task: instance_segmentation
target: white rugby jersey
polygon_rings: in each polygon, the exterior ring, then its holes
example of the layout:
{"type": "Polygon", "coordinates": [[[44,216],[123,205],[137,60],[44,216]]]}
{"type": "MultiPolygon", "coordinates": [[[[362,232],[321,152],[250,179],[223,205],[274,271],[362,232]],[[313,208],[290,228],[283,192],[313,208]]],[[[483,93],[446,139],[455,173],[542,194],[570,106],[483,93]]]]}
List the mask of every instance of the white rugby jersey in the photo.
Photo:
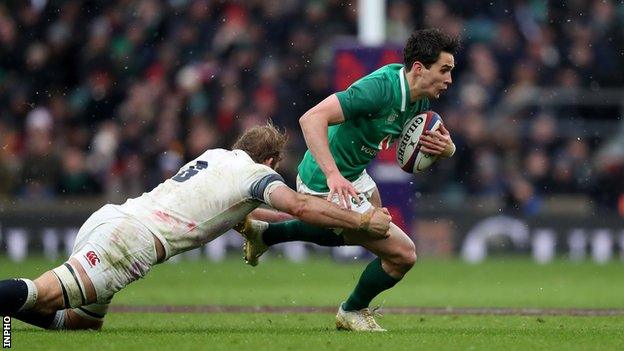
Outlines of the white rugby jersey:
{"type": "Polygon", "coordinates": [[[248,214],[263,202],[270,205],[269,195],[278,185],[284,185],[283,178],[270,167],[256,163],[244,151],[236,150],[213,149],[207,151],[182,167],[176,175],[160,184],[150,192],[142,194],[140,197],[127,200],[124,204],[116,207],[124,213],[137,219],[149,229],[164,245],[167,258],[210,242],[240,222],[248,214]]]}

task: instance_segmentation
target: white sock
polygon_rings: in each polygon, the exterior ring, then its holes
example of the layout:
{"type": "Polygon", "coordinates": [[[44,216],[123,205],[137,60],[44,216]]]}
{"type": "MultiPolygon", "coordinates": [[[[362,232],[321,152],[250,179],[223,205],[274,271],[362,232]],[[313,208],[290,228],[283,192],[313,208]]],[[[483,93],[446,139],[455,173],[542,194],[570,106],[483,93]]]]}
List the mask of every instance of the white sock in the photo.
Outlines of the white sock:
{"type": "Polygon", "coordinates": [[[19,310],[18,312],[22,312],[27,311],[32,308],[35,304],[37,300],[38,295],[38,291],[36,286],[33,281],[29,279],[21,278],[21,280],[25,282],[27,286],[28,291],[26,300],[23,305],[19,310]]]}

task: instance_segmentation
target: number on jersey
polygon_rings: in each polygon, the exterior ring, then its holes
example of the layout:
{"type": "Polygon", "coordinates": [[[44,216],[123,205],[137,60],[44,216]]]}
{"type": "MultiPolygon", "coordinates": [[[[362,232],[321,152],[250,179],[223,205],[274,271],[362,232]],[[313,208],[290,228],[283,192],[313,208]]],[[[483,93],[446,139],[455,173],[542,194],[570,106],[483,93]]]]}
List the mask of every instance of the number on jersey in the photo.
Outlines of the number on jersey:
{"type": "Polygon", "coordinates": [[[195,165],[190,166],[188,169],[182,170],[171,179],[178,182],[183,182],[189,179],[195,175],[201,170],[207,168],[208,164],[206,161],[197,161],[195,165]]]}

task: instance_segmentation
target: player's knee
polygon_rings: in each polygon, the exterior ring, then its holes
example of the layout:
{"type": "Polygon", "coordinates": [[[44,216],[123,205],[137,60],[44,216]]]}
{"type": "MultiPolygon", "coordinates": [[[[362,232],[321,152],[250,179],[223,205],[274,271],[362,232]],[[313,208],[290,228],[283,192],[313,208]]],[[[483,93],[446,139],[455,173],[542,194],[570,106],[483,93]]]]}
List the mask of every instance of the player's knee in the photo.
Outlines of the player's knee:
{"type": "Polygon", "coordinates": [[[411,242],[402,246],[397,252],[396,256],[392,259],[393,263],[398,271],[405,273],[411,269],[414,265],[416,261],[417,257],[414,244],[411,242]]]}
{"type": "Polygon", "coordinates": [[[408,254],[411,265],[412,266],[416,263],[417,259],[417,256],[415,244],[410,240],[409,245],[409,250],[408,248],[409,253],[408,254]]]}
{"type": "Polygon", "coordinates": [[[415,250],[405,250],[405,251],[401,256],[400,261],[400,265],[401,269],[405,272],[409,271],[414,265],[416,261],[417,257],[415,250]]]}
{"type": "Polygon", "coordinates": [[[417,255],[415,251],[416,250],[413,250],[408,253],[407,253],[404,266],[407,267],[408,270],[412,268],[415,264],[417,259],[417,255]]]}

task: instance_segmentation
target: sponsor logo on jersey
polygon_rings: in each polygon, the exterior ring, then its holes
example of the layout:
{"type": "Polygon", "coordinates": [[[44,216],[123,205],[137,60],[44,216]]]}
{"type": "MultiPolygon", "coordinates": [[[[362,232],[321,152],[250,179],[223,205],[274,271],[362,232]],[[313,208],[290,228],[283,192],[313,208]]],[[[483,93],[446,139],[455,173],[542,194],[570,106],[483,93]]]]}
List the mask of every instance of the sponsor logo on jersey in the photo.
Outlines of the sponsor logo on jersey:
{"type": "Polygon", "coordinates": [[[361,151],[372,156],[376,156],[376,155],[378,151],[374,149],[363,145],[361,148],[361,151]]]}
{"type": "Polygon", "coordinates": [[[88,251],[84,256],[86,260],[87,260],[91,267],[95,267],[100,261],[100,259],[97,254],[93,251],[88,251]]]}

